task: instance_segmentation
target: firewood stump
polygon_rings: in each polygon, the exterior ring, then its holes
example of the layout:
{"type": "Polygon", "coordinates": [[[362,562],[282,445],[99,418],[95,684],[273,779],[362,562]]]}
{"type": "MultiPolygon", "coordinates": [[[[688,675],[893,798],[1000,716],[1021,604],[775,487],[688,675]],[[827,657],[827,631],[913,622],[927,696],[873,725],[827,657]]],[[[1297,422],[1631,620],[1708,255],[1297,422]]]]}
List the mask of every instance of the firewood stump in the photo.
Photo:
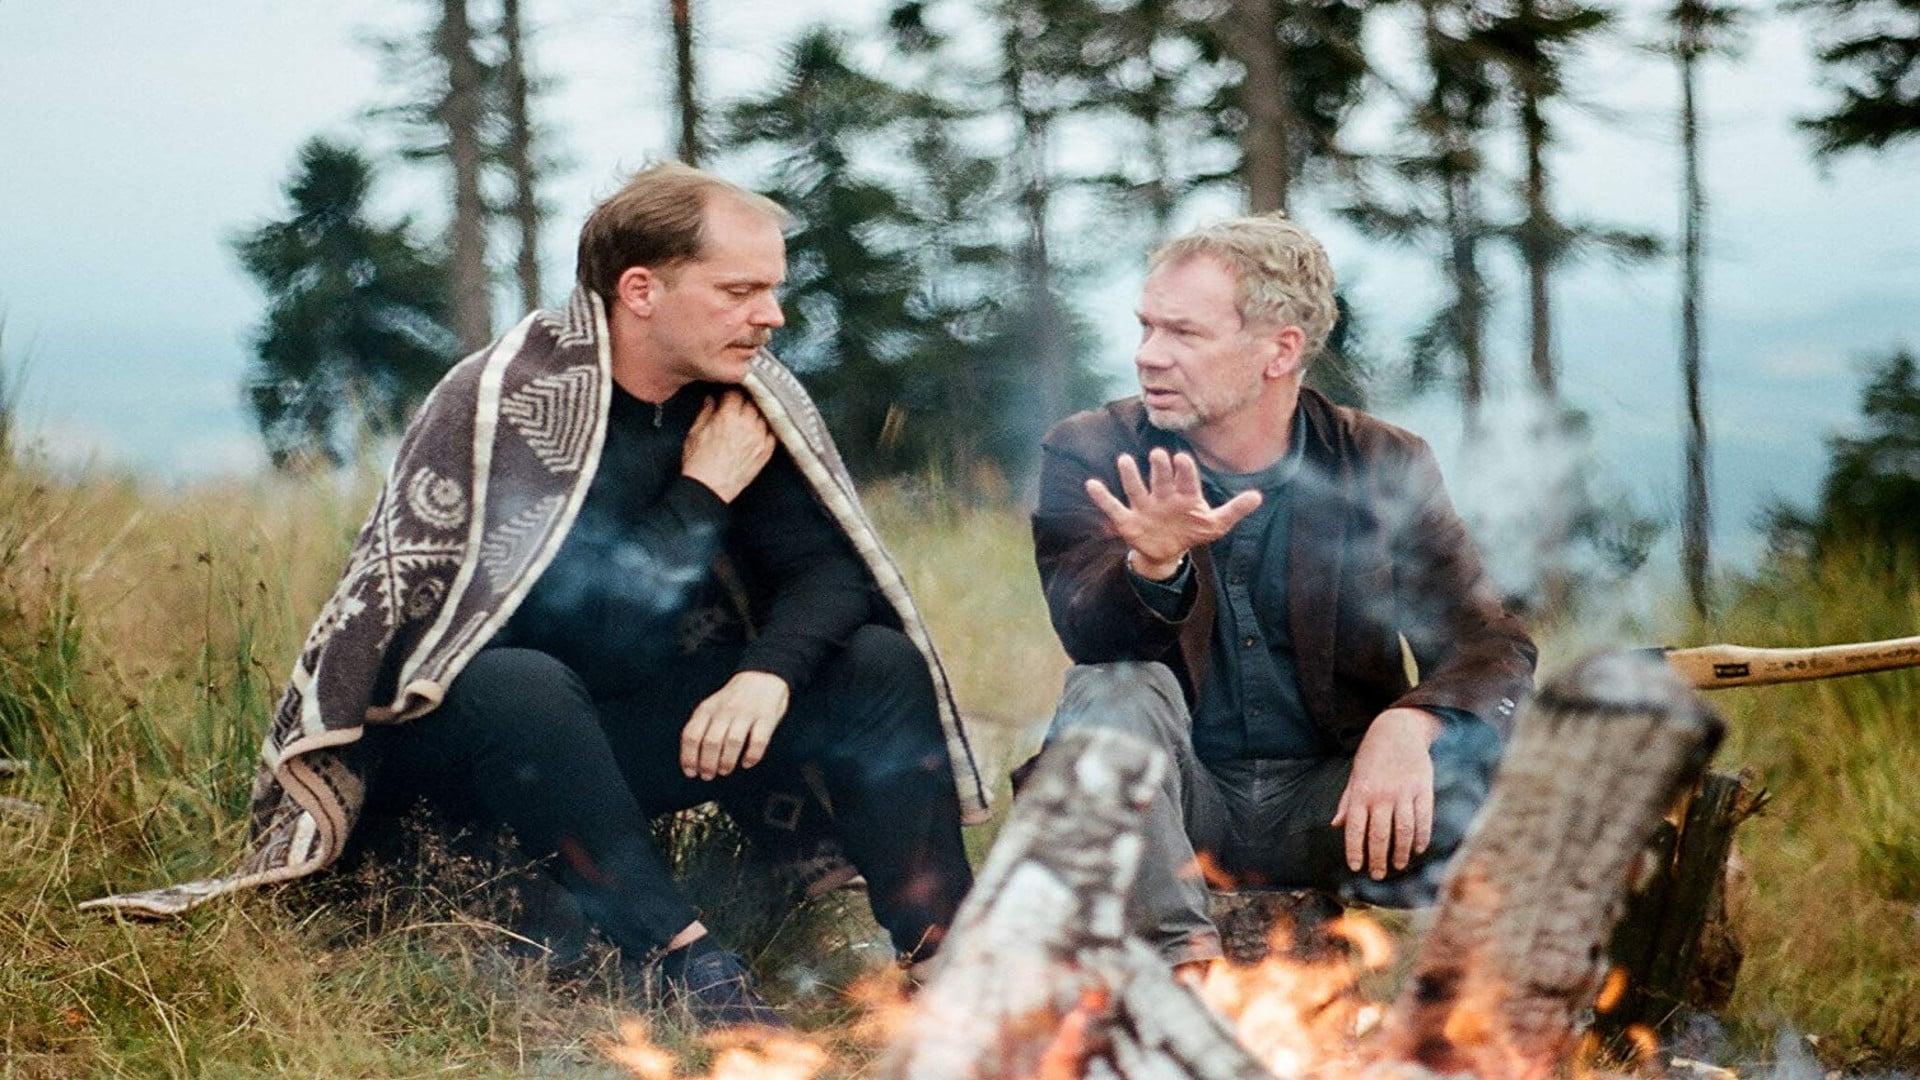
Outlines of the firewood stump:
{"type": "Polygon", "coordinates": [[[1666,1035],[1691,1012],[1719,1010],[1729,1003],[1745,953],[1728,920],[1727,893],[1735,829],[1765,807],[1770,797],[1751,770],[1736,774],[1710,772],[1678,800],[1647,849],[1646,874],[1627,902],[1626,913],[1614,933],[1609,951],[1624,980],[1624,991],[1604,1009],[1596,1027],[1618,1045],[1625,1045],[1627,1033],[1641,1027],[1666,1035]]]}

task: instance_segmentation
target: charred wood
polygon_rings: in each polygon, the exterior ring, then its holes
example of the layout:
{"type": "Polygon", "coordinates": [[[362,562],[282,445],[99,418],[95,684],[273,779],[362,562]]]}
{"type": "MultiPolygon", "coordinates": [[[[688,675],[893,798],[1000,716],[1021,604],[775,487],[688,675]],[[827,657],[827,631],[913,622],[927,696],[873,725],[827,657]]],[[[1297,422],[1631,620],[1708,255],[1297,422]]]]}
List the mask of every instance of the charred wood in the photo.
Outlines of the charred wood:
{"type": "Polygon", "coordinates": [[[1682,799],[1662,829],[1661,844],[1653,848],[1648,881],[1628,902],[1628,913],[1613,937],[1611,956],[1625,973],[1626,989],[1620,1004],[1604,1014],[1598,1027],[1616,1037],[1638,1024],[1666,1032],[1689,1011],[1712,1011],[1728,1004],[1745,952],[1731,929],[1727,909],[1727,890],[1736,828],[1763,808],[1770,797],[1750,771],[1736,775],[1713,772],[1682,799]]]}
{"type": "Polygon", "coordinates": [[[1700,774],[1723,728],[1695,692],[1663,663],[1626,652],[1589,658],[1542,690],[1518,723],[1488,804],[1454,864],[1431,928],[1422,941],[1407,986],[1389,1014],[1378,1050],[1384,1058],[1410,1061],[1442,1073],[1469,1072],[1481,1077],[1544,1077],[1563,1059],[1606,971],[1603,946],[1619,914],[1634,864],[1678,793],[1700,774]]]}
{"type": "MultiPolygon", "coordinates": [[[[1378,1037],[1363,1047],[1344,1035],[1339,1061],[1302,1061],[1299,1076],[1416,1080],[1463,1073],[1489,1080],[1530,1080],[1547,1075],[1565,1059],[1605,971],[1602,947],[1621,909],[1631,870],[1678,793],[1698,776],[1719,737],[1720,725],[1692,690],[1656,658],[1613,653],[1586,661],[1545,689],[1522,714],[1488,806],[1459,854],[1401,998],[1392,1007],[1378,1037]]],[[[1121,918],[1141,854],[1140,815],[1166,762],[1161,751],[1122,733],[1083,729],[1057,741],[1040,760],[952,930],[936,974],[880,1076],[918,1080],[1076,1080],[1255,1080],[1272,1075],[1146,945],[1127,936],[1121,918]]],[[[1222,899],[1224,917],[1260,920],[1295,902],[1276,893],[1222,899]]],[[[1310,907],[1287,912],[1300,921],[1310,907]]]]}

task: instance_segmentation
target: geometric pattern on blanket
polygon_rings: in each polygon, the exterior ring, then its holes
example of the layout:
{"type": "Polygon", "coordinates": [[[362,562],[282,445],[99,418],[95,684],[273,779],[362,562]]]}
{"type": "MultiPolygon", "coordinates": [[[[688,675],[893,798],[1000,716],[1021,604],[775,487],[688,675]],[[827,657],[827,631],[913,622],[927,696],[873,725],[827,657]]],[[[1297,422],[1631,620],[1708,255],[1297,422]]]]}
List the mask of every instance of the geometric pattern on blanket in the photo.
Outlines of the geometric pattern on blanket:
{"type": "MultiPolygon", "coordinates": [[[[362,735],[367,724],[405,722],[436,708],[453,678],[507,620],[558,550],[592,481],[606,433],[612,362],[600,297],[577,288],[563,310],[533,312],[492,344],[455,364],[426,399],[400,442],[391,471],[351,549],[346,568],[303,643],[262,745],[250,803],[250,848],[231,875],[90,900],[80,907],[154,916],[176,915],[219,895],[312,874],[337,858],[362,808],[370,763],[362,735]]],[[[963,816],[968,824],[987,820],[990,800],[946,673],[899,569],[882,545],[816,406],[793,374],[764,350],[753,358],[744,385],[824,508],[851,541],[933,678],[963,816]]]]}

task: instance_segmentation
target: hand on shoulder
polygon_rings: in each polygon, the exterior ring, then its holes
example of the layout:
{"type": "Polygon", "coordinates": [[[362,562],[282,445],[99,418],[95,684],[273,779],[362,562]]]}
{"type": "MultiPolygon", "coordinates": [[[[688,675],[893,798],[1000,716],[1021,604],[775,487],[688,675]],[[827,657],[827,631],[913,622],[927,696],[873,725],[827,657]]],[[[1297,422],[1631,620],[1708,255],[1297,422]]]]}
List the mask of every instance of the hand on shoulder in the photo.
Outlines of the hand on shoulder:
{"type": "Polygon", "coordinates": [[[702,483],[724,502],[731,503],[753,480],[769,461],[776,446],[775,435],[757,406],[739,389],[729,389],[717,398],[708,398],[696,417],[683,445],[682,474],[702,483]]]}

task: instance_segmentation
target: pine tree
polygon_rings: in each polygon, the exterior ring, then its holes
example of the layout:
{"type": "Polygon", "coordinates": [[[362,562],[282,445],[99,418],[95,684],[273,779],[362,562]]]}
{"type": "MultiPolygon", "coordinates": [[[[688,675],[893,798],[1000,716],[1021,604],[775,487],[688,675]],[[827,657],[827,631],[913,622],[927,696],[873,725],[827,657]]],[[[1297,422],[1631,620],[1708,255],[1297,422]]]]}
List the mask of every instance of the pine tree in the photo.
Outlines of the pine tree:
{"type": "Polygon", "coordinates": [[[1408,101],[1402,147],[1385,157],[1385,175],[1362,185],[1342,208],[1343,214],[1371,236],[1434,251],[1449,296],[1416,333],[1410,344],[1409,380],[1419,392],[1447,378],[1456,388],[1470,440],[1478,431],[1487,382],[1484,336],[1490,290],[1482,264],[1482,245],[1497,234],[1485,208],[1488,169],[1482,147],[1496,120],[1499,86],[1486,31],[1494,15],[1480,0],[1417,0],[1419,51],[1426,79],[1426,92],[1408,101]]]}
{"type": "MultiPolygon", "coordinates": [[[[927,331],[914,365],[918,424],[954,449],[931,458],[967,492],[982,494],[1028,478],[1041,434],[1063,414],[1096,401],[1103,383],[1087,366],[1095,344],[1091,329],[1065,299],[1077,271],[1051,237],[1054,199],[1083,181],[1059,175],[1044,152],[1057,122],[1088,103],[1088,74],[1067,61],[1086,46],[1090,8],[1060,1],[1044,8],[1045,19],[986,23],[1000,46],[985,63],[961,53],[932,23],[927,4],[901,3],[890,13],[889,34],[912,70],[905,119],[910,177],[901,190],[915,217],[915,259],[920,281],[914,307],[927,318],[927,331]],[[1009,141],[963,137],[1001,117],[1015,120],[1009,141]]],[[[986,13],[1004,21],[1010,10],[994,6],[986,13]]]]}
{"type": "Polygon", "coordinates": [[[1829,110],[1801,122],[1816,138],[1819,152],[1830,155],[1857,149],[1880,150],[1920,137],[1920,0],[1796,0],[1788,5],[1816,20],[1817,57],[1826,68],[1827,80],[1838,88],[1839,100],[1829,110]]]}
{"type": "Polygon", "coordinates": [[[787,326],[776,337],[775,350],[806,380],[819,401],[852,470],[863,475],[896,471],[914,462],[906,403],[907,364],[926,331],[923,317],[912,306],[919,278],[905,245],[914,220],[900,193],[858,165],[863,147],[897,127],[906,111],[905,95],[895,87],[853,68],[841,39],[829,30],[808,29],[791,48],[775,87],[761,96],[738,104],[729,111],[726,149],[759,151],[774,158],[762,191],[786,207],[797,219],[788,236],[787,326]]]}
{"type": "Polygon", "coordinates": [[[1088,74],[1078,62],[1080,46],[1099,13],[1080,0],[993,0],[986,11],[996,32],[997,48],[991,77],[1014,126],[1010,160],[1024,236],[1019,249],[1021,307],[1010,310],[1009,317],[1021,324],[1014,341],[1037,372],[1038,413],[1046,425],[1067,415],[1073,408],[1074,349],[1061,266],[1053,235],[1056,195],[1064,185],[1053,162],[1057,125],[1085,101],[1088,74]]]}
{"type": "Polygon", "coordinates": [[[1571,246],[1572,236],[1553,209],[1548,154],[1554,140],[1549,110],[1566,92],[1565,67],[1590,40],[1607,28],[1611,17],[1604,9],[1568,0],[1519,0],[1511,13],[1494,21],[1484,36],[1507,83],[1522,144],[1524,164],[1521,192],[1524,214],[1512,232],[1526,272],[1529,316],[1529,364],[1536,390],[1550,403],[1559,400],[1558,378],[1552,340],[1551,274],[1571,246]]]}
{"type": "Polygon", "coordinates": [[[1347,114],[1356,102],[1370,68],[1362,43],[1366,20],[1377,5],[1369,0],[1228,0],[1205,25],[1209,51],[1234,62],[1242,75],[1222,88],[1214,106],[1223,131],[1233,134],[1239,148],[1239,172],[1249,213],[1289,209],[1294,191],[1308,170],[1316,164],[1346,165],[1347,155],[1339,136],[1347,114]]]}
{"type": "Polygon", "coordinates": [[[473,351],[492,337],[492,270],[488,246],[495,213],[487,197],[485,172],[490,158],[488,132],[500,115],[495,68],[481,60],[482,39],[470,15],[468,0],[432,0],[430,25],[417,34],[376,40],[389,83],[399,86],[402,100],[370,109],[370,115],[388,125],[400,138],[399,155],[406,160],[444,165],[447,171],[449,212],[447,230],[449,309],[463,348],[473,351]]]}
{"type": "Polygon", "coordinates": [[[1695,610],[1704,616],[1710,611],[1711,554],[1710,549],[1709,445],[1703,395],[1704,363],[1702,324],[1705,219],[1707,202],[1701,169],[1701,137],[1697,99],[1698,67],[1708,57],[1738,50],[1743,14],[1738,7],[1709,0],[1678,0],[1666,11],[1667,34],[1655,46],[1675,60],[1681,92],[1678,122],[1683,170],[1683,209],[1681,266],[1681,332],[1680,353],[1687,425],[1682,523],[1682,569],[1695,610]]]}
{"type": "MultiPolygon", "coordinates": [[[[1555,114],[1569,102],[1568,70],[1613,23],[1610,11],[1573,0],[1517,0],[1512,8],[1494,17],[1479,36],[1508,98],[1519,138],[1523,166],[1518,182],[1519,218],[1499,233],[1519,255],[1526,282],[1529,372],[1541,405],[1533,436],[1540,446],[1574,447],[1584,431],[1563,399],[1554,345],[1553,276],[1560,267],[1585,252],[1604,247],[1625,258],[1649,258],[1660,246],[1654,237],[1625,230],[1565,220],[1555,206],[1549,158],[1556,141],[1555,114]]],[[[1588,510],[1579,474],[1564,471],[1538,496],[1535,545],[1540,552],[1542,608],[1551,613],[1565,610],[1571,602],[1572,576],[1561,557],[1576,523],[1588,510]]]]}
{"type": "Polygon", "coordinates": [[[1208,28],[1189,6],[1176,0],[1133,0],[1104,7],[1101,17],[1088,20],[1076,61],[1087,69],[1087,85],[1078,108],[1105,129],[1119,131],[1111,161],[1088,181],[1124,222],[1145,213],[1153,240],[1168,236],[1176,209],[1195,190],[1236,178],[1237,168],[1204,165],[1203,157],[1231,158],[1216,151],[1232,145],[1215,130],[1213,106],[1218,87],[1230,80],[1227,63],[1207,53],[1208,28]]]}
{"type": "Polygon", "coordinates": [[[1861,420],[1856,434],[1830,438],[1828,467],[1816,508],[1811,515],[1779,507],[1772,512],[1776,539],[1793,538],[1810,542],[1815,547],[1856,544],[1913,550],[1920,549],[1920,359],[1911,348],[1894,349],[1873,364],[1861,401],[1861,420]]]}
{"type": "Polygon", "coordinates": [[[410,238],[407,221],[381,225],[366,218],[366,203],[373,180],[372,166],[357,150],[316,138],[303,146],[286,192],[292,213],[287,219],[262,225],[234,242],[243,266],[268,295],[268,312],[254,339],[255,356],[247,383],[247,397],[271,458],[277,466],[344,461],[361,426],[396,432],[456,356],[460,343],[448,324],[445,264],[410,238]]]}
{"type": "Polygon", "coordinates": [[[543,84],[531,73],[525,40],[527,35],[519,0],[502,0],[499,33],[504,52],[497,79],[502,125],[495,153],[510,182],[511,195],[507,209],[516,239],[515,274],[523,310],[534,310],[544,303],[539,247],[540,231],[546,215],[539,188],[556,163],[542,155],[542,134],[532,116],[534,101],[543,84]]]}

